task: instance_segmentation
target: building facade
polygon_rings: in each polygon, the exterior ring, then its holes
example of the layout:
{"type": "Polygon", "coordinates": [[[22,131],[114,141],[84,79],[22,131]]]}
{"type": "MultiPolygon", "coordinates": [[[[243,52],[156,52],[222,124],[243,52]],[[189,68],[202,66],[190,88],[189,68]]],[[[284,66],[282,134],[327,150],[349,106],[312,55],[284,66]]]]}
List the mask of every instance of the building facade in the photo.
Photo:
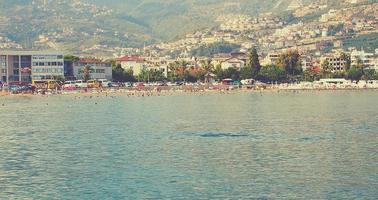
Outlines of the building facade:
{"type": "Polygon", "coordinates": [[[112,80],[112,67],[110,62],[105,62],[100,60],[94,59],[89,59],[83,58],[85,59],[80,59],[79,61],[75,61],[72,63],[73,73],[73,77],[76,79],[83,79],[83,70],[87,65],[90,69],[90,78],[93,79],[103,79],[112,80]]]}
{"type": "Polygon", "coordinates": [[[131,56],[125,56],[117,59],[117,63],[121,64],[121,67],[125,70],[132,70],[134,76],[138,76],[140,73],[148,67],[145,65],[145,61],[142,57],[134,55],[131,56]]]}
{"type": "Polygon", "coordinates": [[[329,57],[325,59],[328,61],[328,62],[331,69],[332,74],[333,73],[342,72],[346,71],[346,69],[347,61],[340,57],[329,57]]]}
{"type": "Polygon", "coordinates": [[[351,52],[351,62],[352,66],[357,66],[360,61],[364,66],[366,69],[375,69],[376,55],[375,57],[374,53],[370,53],[366,52],[363,50],[359,51],[355,50],[351,52]]]}
{"type": "Polygon", "coordinates": [[[225,70],[229,68],[235,68],[240,69],[244,67],[246,62],[241,59],[234,57],[229,59],[228,59],[221,63],[221,67],[224,71],[225,70]]]}
{"type": "Polygon", "coordinates": [[[63,65],[64,61],[63,54],[56,52],[29,51],[28,51],[0,51],[0,80],[3,82],[31,82],[34,80],[44,80],[55,79],[59,77],[64,77],[64,69],[63,65]]]}

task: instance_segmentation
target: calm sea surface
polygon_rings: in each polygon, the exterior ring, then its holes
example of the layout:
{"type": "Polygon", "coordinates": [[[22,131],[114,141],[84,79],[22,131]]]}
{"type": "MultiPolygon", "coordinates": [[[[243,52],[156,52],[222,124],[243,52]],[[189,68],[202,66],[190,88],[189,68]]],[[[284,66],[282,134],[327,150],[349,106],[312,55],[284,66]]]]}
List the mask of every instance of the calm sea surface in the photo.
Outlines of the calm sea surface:
{"type": "Polygon", "coordinates": [[[101,97],[76,99],[72,96],[48,97],[0,97],[0,199],[252,199],[256,198],[267,199],[378,199],[378,91],[314,91],[295,93],[249,93],[190,95],[183,94],[155,97],[101,97]]]}

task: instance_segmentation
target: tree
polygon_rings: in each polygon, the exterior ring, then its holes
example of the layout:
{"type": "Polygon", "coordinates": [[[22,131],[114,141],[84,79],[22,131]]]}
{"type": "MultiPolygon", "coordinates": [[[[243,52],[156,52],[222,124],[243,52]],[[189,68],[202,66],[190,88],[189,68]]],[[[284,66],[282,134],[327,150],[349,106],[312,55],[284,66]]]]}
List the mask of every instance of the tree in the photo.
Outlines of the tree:
{"type": "Polygon", "coordinates": [[[114,66],[113,65],[112,72],[113,80],[119,82],[123,82],[124,80],[124,70],[119,63],[118,65],[114,66]]]}
{"type": "Polygon", "coordinates": [[[231,67],[225,70],[224,71],[224,77],[227,78],[231,78],[233,80],[240,80],[240,72],[237,68],[233,67],[231,67]]]}
{"type": "Polygon", "coordinates": [[[187,62],[183,60],[184,61],[176,61],[172,63],[169,64],[168,78],[171,82],[182,81],[184,80],[184,75],[185,69],[188,64],[187,62]]]}
{"type": "Polygon", "coordinates": [[[378,80],[378,73],[373,69],[366,69],[368,70],[364,70],[364,74],[366,79],[369,80],[378,80]]]}
{"type": "Polygon", "coordinates": [[[217,65],[214,71],[214,73],[219,81],[220,80],[221,80],[225,78],[223,69],[222,69],[221,65],[217,65]]]}
{"type": "Polygon", "coordinates": [[[65,55],[64,57],[64,61],[78,61],[81,59],[79,57],[72,55],[65,55]]]}
{"type": "Polygon", "coordinates": [[[124,70],[123,73],[123,77],[122,81],[127,82],[135,82],[136,80],[134,76],[133,75],[133,70],[129,69],[130,70],[124,70]]]}
{"type": "Polygon", "coordinates": [[[263,66],[260,71],[259,76],[262,81],[267,82],[273,82],[277,81],[279,82],[285,79],[285,70],[281,67],[274,65],[266,65],[268,66],[263,66]]]}
{"type": "Polygon", "coordinates": [[[293,50],[290,50],[285,53],[280,55],[278,62],[278,66],[284,69],[288,78],[292,78],[296,75],[298,75],[302,73],[302,69],[301,65],[300,56],[299,52],[297,50],[291,51],[293,50]]]}
{"type": "Polygon", "coordinates": [[[252,76],[247,78],[256,78],[259,73],[261,66],[259,60],[259,56],[257,51],[256,48],[252,48],[249,54],[249,57],[247,67],[249,67],[251,70],[251,74],[252,76]]]}
{"type": "Polygon", "coordinates": [[[213,64],[212,64],[210,59],[205,60],[201,61],[201,66],[202,70],[206,71],[205,72],[205,73],[209,73],[213,72],[214,68],[213,64]]]}
{"type": "Polygon", "coordinates": [[[86,65],[82,71],[83,75],[84,82],[85,81],[86,81],[90,80],[91,76],[91,72],[92,68],[88,65],[87,66],[86,65]]]}
{"type": "Polygon", "coordinates": [[[307,81],[312,82],[320,79],[320,77],[321,79],[320,74],[317,73],[310,70],[306,70],[302,75],[302,76],[301,80],[303,81],[307,81]]]}
{"type": "Polygon", "coordinates": [[[346,64],[345,65],[345,69],[346,71],[350,69],[351,65],[351,60],[350,55],[347,54],[343,52],[342,54],[341,52],[340,58],[344,60],[345,60],[346,64]]]}
{"type": "Polygon", "coordinates": [[[191,83],[197,82],[198,79],[194,74],[190,73],[187,69],[184,73],[184,80],[187,82],[193,82],[191,83]]]}
{"type": "Polygon", "coordinates": [[[164,72],[161,70],[151,70],[153,69],[149,70],[149,81],[155,82],[160,81],[164,81],[165,79],[164,72]]]}
{"type": "Polygon", "coordinates": [[[364,70],[365,66],[363,62],[360,58],[357,58],[356,63],[353,67],[355,67],[362,70],[363,68],[364,70]]]}
{"type": "Polygon", "coordinates": [[[322,71],[323,77],[330,78],[332,77],[332,69],[330,65],[329,61],[325,60],[321,65],[322,67],[322,71]]]}
{"type": "Polygon", "coordinates": [[[163,81],[165,79],[164,74],[162,70],[157,70],[151,69],[149,70],[142,70],[142,72],[138,75],[138,79],[139,81],[148,82],[152,82],[163,81]]]}
{"type": "Polygon", "coordinates": [[[254,74],[252,69],[249,67],[243,67],[242,69],[241,67],[240,74],[241,79],[246,79],[255,78],[257,77],[257,73],[256,75],[254,74]]]}
{"type": "Polygon", "coordinates": [[[65,81],[65,77],[63,76],[54,76],[54,78],[53,76],[54,80],[61,81],[59,82],[64,82],[65,81]]]}
{"type": "Polygon", "coordinates": [[[352,80],[356,80],[356,81],[360,80],[363,75],[363,69],[358,68],[354,66],[349,70],[347,72],[347,77],[352,80]]]}
{"type": "Polygon", "coordinates": [[[344,27],[344,24],[343,23],[339,23],[341,24],[333,25],[329,26],[328,33],[328,35],[334,35],[338,33],[339,32],[343,31],[344,27]]]}

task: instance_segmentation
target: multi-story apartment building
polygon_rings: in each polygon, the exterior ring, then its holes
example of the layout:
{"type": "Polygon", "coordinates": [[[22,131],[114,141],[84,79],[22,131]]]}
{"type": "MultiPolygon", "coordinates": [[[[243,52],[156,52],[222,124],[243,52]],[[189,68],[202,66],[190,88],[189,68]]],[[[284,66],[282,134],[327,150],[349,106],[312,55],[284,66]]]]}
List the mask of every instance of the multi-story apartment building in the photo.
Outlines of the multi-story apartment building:
{"type": "Polygon", "coordinates": [[[351,64],[356,66],[357,65],[359,61],[364,65],[364,68],[369,69],[375,69],[376,56],[372,53],[365,52],[364,50],[358,51],[359,50],[355,50],[351,52],[351,64]]]}
{"type": "Polygon", "coordinates": [[[322,63],[327,62],[328,62],[328,67],[329,67],[331,72],[334,73],[340,72],[344,72],[346,71],[347,61],[339,55],[330,55],[321,58],[322,62],[322,63]]]}
{"type": "Polygon", "coordinates": [[[86,66],[90,67],[90,78],[93,79],[103,79],[112,80],[112,70],[111,63],[109,62],[105,62],[100,60],[87,58],[83,58],[85,59],[81,59],[78,61],[74,61],[72,65],[73,69],[73,76],[77,79],[83,79],[83,71],[86,66]]]}
{"type": "Polygon", "coordinates": [[[63,54],[58,52],[40,51],[0,51],[0,80],[3,82],[11,82],[15,81],[24,82],[30,82],[34,80],[42,80],[55,79],[58,77],[64,77],[63,61],[64,62],[63,54]]]}
{"type": "Polygon", "coordinates": [[[142,71],[146,69],[147,67],[145,64],[145,60],[141,57],[136,55],[132,55],[130,56],[124,56],[122,57],[117,59],[117,63],[121,64],[121,67],[126,70],[132,70],[134,76],[137,76],[142,73],[142,71]]]}

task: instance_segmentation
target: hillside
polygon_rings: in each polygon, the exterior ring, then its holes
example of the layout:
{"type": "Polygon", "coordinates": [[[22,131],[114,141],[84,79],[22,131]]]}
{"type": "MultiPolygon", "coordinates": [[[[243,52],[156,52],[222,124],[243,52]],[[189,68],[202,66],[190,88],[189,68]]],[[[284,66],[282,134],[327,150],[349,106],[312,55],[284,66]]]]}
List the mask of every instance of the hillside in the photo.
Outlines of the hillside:
{"type": "MultiPolygon", "coordinates": [[[[0,0],[0,35],[18,43],[26,48],[51,48],[76,52],[94,52],[111,47],[140,47],[144,45],[177,39],[196,30],[207,29],[218,26],[217,17],[229,14],[243,14],[256,16],[264,12],[270,12],[276,15],[291,16],[291,9],[314,2],[314,0],[237,0],[233,1],[221,0],[105,0],[0,0]]],[[[343,7],[346,0],[321,0],[330,6],[328,8],[343,7]]],[[[313,16],[318,17],[318,13],[313,13],[305,18],[294,18],[289,20],[312,20],[313,16]]]]}
{"type": "Polygon", "coordinates": [[[75,48],[80,47],[90,46],[94,44],[103,45],[116,45],[135,46],[139,45],[141,41],[152,41],[150,30],[146,25],[134,18],[125,14],[121,14],[110,9],[92,4],[86,4],[79,1],[69,0],[52,0],[48,1],[38,0],[31,1],[25,0],[17,0],[13,1],[3,0],[0,3],[0,17],[4,19],[0,26],[2,34],[28,48],[34,48],[39,46],[33,41],[46,40],[50,40],[52,46],[56,45],[60,48],[73,48],[69,46],[73,44],[75,48]]]}

